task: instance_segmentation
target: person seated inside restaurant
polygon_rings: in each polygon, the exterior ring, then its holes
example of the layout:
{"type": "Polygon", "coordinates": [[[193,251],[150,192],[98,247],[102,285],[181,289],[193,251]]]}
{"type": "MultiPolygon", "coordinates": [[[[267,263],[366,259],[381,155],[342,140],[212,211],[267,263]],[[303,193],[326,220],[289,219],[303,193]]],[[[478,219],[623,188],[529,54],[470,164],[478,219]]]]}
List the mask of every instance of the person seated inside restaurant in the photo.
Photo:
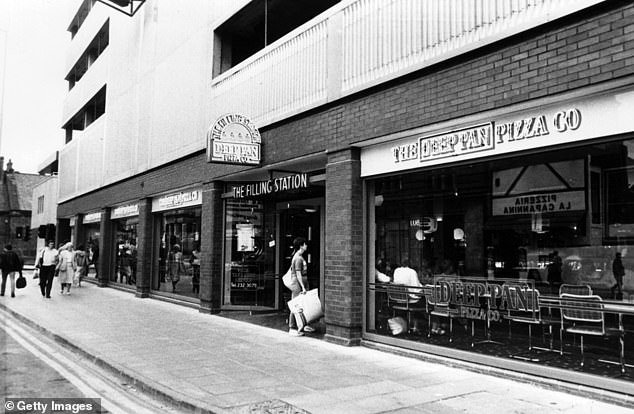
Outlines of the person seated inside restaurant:
{"type": "MultiPolygon", "coordinates": [[[[418,277],[417,271],[410,267],[409,260],[405,258],[401,263],[401,265],[394,270],[393,279],[393,284],[398,285],[408,286],[409,298],[409,303],[412,304],[419,302],[423,296],[423,286],[418,277]]],[[[418,319],[414,317],[412,332],[420,332],[418,319]]]]}
{"type": "Polygon", "coordinates": [[[376,265],[375,269],[375,273],[376,281],[382,283],[389,283],[391,280],[390,276],[387,274],[386,265],[385,261],[382,259],[378,259],[376,265]]]}

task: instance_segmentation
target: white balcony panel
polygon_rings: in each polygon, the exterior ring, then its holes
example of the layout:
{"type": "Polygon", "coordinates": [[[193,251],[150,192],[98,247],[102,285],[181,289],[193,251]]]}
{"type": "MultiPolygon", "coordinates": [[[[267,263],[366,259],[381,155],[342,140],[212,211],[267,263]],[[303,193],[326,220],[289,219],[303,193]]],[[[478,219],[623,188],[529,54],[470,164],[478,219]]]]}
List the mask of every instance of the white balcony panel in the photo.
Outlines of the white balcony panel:
{"type": "Polygon", "coordinates": [[[60,153],[59,166],[61,176],[59,194],[61,202],[101,187],[104,181],[104,143],[106,119],[103,115],[83,131],[74,131],[73,140],[64,146],[60,153]]]}
{"type": "Polygon", "coordinates": [[[60,202],[71,197],[75,194],[77,194],[77,164],[78,142],[74,140],[64,146],[59,153],[59,174],[60,178],[59,183],[59,202],[60,202]]]}
{"type": "Polygon", "coordinates": [[[353,93],[390,79],[439,62],[501,39],[518,33],[600,2],[595,0],[394,0],[358,0],[344,8],[342,68],[342,95],[353,93]]]}
{"type": "Polygon", "coordinates": [[[255,56],[214,81],[212,99],[216,104],[213,110],[238,112],[247,115],[258,125],[265,125],[287,116],[295,110],[325,102],[327,94],[328,40],[327,20],[323,20],[289,39],[284,38],[266,52],[255,56]]]}
{"type": "Polygon", "coordinates": [[[63,103],[62,126],[77,113],[107,82],[109,59],[109,52],[107,48],[88,69],[80,81],[75,84],[74,88],[70,90],[63,103]]]}
{"type": "Polygon", "coordinates": [[[519,33],[601,2],[606,0],[349,0],[343,2],[212,81],[212,105],[214,116],[225,112],[240,112],[249,117],[260,127],[421,69],[519,33]]]}
{"type": "Polygon", "coordinates": [[[78,60],[86,50],[101,28],[108,19],[109,15],[108,7],[100,3],[96,3],[71,41],[67,54],[64,75],[65,77],[75,65],[78,60]]]}

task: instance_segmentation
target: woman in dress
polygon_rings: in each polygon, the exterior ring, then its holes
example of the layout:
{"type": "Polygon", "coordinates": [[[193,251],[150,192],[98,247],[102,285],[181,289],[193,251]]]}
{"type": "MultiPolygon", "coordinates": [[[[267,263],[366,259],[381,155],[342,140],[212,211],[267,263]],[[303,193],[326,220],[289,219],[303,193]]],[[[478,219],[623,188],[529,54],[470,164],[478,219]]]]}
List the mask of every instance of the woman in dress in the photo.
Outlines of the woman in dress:
{"type": "Polygon", "coordinates": [[[172,292],[174,292],[176,285],[180,279],[180,274],[184,272],[184,267],[180,245],[175,244],[172,248],[168,255],[167,271],[167,275],[166,279],[171,281],[173,287],[172,292]]]}
{"type": "Polygon", "coordinates": [[[66,294],[70,296],[70,292],[76,268],[74,257],[72,244],[68,242],[59,249],[59,261],[57,265],[57,269],[59,272],[59,282],[61,285],[61,294],[64,294],[64,289],[66,286],[66,294]]]}

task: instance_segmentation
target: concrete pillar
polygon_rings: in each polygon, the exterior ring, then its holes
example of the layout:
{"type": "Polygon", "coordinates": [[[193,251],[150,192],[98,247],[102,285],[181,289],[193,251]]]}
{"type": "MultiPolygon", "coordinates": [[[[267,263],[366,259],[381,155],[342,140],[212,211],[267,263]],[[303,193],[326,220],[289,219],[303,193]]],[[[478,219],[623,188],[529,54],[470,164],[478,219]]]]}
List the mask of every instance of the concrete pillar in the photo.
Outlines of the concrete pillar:
{"type": "Polygon", "coordinates": [[[152,237],[153,233],[152,203],[150,198],[140,200],[138,204],[139,208],[139,212],[137,230],[137,255],[136,296],[140,298],[145,298],[149,297],[151,286],[152,268],[152,264],[154,249],[154,242],[152,237]]]}
{"type": "Polygon", "coordinates": [[[222,248],[224,240],[223,227],[224,222],[222,194],[224,189],[224,182],[215,181],[204,185],[202,194],[201,231],[201,267],[200,290],[200,312],[207,313],[220,313],[222,294],[222,279],[223,263],[222,248]]]}
{"type": "Polygon", "coordinates": [[[363,215],[362,182],[360,176],[360,151],[355,148],[350,148],[328,154],[328,161],[326,167],[326,234],[325,253],[325,304],[326,340],[343,345],[359,345],[362,331],[363,297],[363,215]]]}

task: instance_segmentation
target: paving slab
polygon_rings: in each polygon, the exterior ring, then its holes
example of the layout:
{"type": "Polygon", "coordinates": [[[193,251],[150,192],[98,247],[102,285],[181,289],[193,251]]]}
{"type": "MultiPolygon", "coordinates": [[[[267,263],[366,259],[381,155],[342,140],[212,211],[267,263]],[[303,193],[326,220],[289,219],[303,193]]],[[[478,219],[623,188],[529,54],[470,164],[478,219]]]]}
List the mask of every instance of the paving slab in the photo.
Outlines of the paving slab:
{"type": "Polygon", "coordinates": [[[51,300],[42,299],[37,283],[30,283],[16,298],[0,297],[0,307],[52,337],[141,385],[142,391],[159,393],[164,398],[185,401],[200,408],[200,412],[255,413],[260,412],[317,413],[422,413],[488,412],[495,406],[497,412],[584,413],[634,413],[633,400],[625,398],[618,404],[594,400],[577,394],[548,390],[543,386],[459,368],[364,347],[345,347],[308,337],[291,337],[285,332],[215,315],[202,314],[195,309],[153,299],[141,299],[128,292],[86,283],[69,296],[55,294],[51,300]]]}

